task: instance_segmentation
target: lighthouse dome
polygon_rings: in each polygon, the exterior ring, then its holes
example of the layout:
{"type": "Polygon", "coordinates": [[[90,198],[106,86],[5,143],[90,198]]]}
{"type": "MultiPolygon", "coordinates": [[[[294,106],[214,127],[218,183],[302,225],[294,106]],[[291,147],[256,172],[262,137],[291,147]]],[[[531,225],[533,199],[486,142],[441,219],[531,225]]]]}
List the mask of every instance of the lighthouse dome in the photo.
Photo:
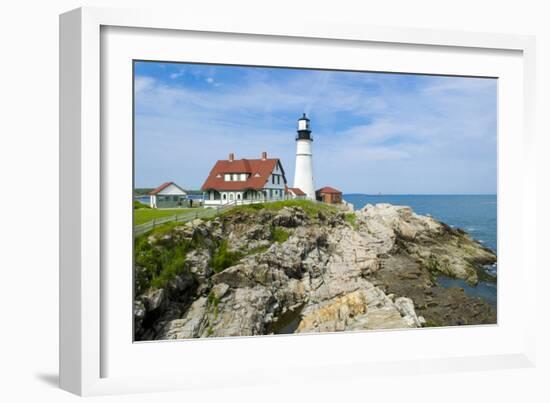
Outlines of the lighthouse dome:
{"type": "Polygon", "coordinates": [[[297,135],[296,140],[312,140],[311,135],[310,123],[310,119],[307,117],[305,113],[303,113],[302,118],[301,116],[298,120],[297,135]]]}

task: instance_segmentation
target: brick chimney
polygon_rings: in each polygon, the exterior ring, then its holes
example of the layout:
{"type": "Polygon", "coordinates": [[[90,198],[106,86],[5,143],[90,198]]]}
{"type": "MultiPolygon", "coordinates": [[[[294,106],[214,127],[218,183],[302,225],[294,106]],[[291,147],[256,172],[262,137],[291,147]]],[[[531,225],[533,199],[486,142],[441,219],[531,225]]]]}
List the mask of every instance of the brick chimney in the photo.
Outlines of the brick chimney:
{"type": "Polygon", "coordinates": [[[234,153],[230,153],[229,156],[229,161],[232,162],[233,162],[235,158],[234,153]]]}
{"type": "Polygon", "coordinates": [[[262,152],[261,157],[261,159],[265,161],[267,158],[267,152],[263,151],[265,152],[262,152]]]}

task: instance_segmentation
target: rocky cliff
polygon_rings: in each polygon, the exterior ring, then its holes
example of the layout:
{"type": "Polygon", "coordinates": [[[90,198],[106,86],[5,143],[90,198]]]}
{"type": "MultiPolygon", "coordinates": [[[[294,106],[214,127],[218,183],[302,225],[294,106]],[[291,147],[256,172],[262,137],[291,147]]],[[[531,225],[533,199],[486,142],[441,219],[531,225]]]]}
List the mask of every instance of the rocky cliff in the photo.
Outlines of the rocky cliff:
{"type": "Polygon", "coordinates": [[[436,278],[440,275],[461,279],[473,285],[481,278],[491,280],[483,267],[496,261],[494,253],[469,237],[464,231],[452,228],[430,217],[417,215],[410,208],[385,204],[369,205],[359,211],[345,212],[329,206],[303,201],[289,202],[238,207],[219,217],[207,221],[197,220],[183,225],[172,225],[136,239],[136,298],[134,305],[136,340],[169,339],[356,330],[490,323],[496,323],[496,312],[482,300],[469,297],[459,288],[446,289],[437,285],[436,278]]]}

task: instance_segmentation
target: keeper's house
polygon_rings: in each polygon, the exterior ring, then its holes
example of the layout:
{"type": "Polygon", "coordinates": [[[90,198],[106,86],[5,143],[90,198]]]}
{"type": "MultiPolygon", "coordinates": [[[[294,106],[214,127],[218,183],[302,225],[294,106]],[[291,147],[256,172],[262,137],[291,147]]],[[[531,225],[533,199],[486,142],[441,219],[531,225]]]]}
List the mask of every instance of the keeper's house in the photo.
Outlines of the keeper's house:
{"type": "Polygon", "coordinates": [[[173,182],[166,182],[161,185],[149,193],[150,199],[150,208],[172,208],[187,207],[187,195],[185,191],[173,182]]]}
{"type": "Polygon", "coordinates": [[[214,207],[227,204],[243,204],[258,203],[266,201],[284,200],[287,181],[281,162],[278,158],[268,158],[267,153],[263,152],[260,159],[236,159],[233,153],[229,154],[229,160],[218,160],[215,164],[201,188],[205,196],[204,207],[214,207]]]}

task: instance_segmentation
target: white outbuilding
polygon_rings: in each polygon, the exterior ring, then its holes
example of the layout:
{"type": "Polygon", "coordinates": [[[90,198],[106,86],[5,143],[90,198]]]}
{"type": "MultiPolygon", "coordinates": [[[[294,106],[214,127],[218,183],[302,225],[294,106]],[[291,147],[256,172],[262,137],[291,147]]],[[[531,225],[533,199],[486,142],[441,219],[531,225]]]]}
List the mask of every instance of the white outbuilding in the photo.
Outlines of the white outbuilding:
{"type": "Polygon", "coordinates": [[[149,193],[150,199],[150,208],[174,208],[185,207],[187,204],[186,200],[187,198],[187,193],[183,189],[173,182],[166,182],[161,185],[149,193]]]}

